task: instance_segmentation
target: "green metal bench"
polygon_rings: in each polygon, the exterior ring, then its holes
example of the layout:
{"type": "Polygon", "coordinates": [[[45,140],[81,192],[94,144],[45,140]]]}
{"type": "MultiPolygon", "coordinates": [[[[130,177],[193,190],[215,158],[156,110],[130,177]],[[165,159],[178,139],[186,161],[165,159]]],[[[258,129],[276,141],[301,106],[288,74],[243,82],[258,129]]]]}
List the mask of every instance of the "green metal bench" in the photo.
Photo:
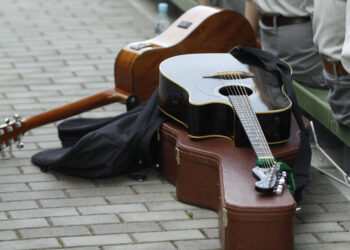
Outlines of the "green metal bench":
{"type": "MultiPolygon", "coordinates": [[[[328,90],[322,90],[304,86],[300,84],[293,80],[293,85],[295,93],[297,97],[298,104],[300,108],[321,124],[335,136],[343,142],[344,152],[349,152],[350,144],[350,128],[341,125],[336,121],[333,118],[331,114],[331,109],[329,105],[327,100],[328,90]]],[[[350,179],[349,175],[345,172],[343,168],[338,165],[322,148],[319,144],[317,138],[316,132],[314,128],[312,121],[311,124],[311,131],[314,137],[315,143],[315,147],[323,156],[327,158],[338,171],[340,177],[335,175],[328,169],[313,165],[314,168],[336,180],[350,187],[350,179]]],[[[343,158],[350,158],[345,153],[343,158]]],[[[343,163],[348,162],[343,160],[343,163]]]]}

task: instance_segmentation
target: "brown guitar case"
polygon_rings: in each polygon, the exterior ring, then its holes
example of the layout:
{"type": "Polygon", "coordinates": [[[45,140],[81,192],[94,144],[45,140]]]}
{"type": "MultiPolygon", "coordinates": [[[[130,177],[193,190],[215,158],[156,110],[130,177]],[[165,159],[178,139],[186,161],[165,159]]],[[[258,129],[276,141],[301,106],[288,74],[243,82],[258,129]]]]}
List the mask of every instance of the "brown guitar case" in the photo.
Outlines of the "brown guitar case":
{"type": "MultiPolygon", "coordinates": [[[[167,122],[160,128],[159,165],[160,175],[176,186],[176,192],[178,200],[183,202],[217,211],[219,215],[220,238],[223,249],[252,249],[265,250],[277,249],[281,250],[288,249],[293,249],[293,218],[296,206],[295,200],[286,187],[282,195],[264,196],[254,190],[255,179],[252,175],[252,168],[256,165],[257,158],[251,147],[237,148],[230,139],[222,138],[213,138],[195,141],[189,138],[186,130],[176,124],[167,122]]],[[[276,158],[292,167],[299,146],[298,128],[293,118],[291,129],[291,136],[288,142],[270,147],[276,158]]]]}

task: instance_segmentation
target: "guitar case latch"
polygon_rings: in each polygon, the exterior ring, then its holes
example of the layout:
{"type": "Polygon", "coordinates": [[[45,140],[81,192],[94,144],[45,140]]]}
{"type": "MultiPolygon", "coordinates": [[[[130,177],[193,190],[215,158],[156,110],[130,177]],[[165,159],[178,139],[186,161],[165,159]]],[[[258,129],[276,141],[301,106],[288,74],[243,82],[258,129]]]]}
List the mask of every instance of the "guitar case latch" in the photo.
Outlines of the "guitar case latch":
{"type": "Polygon", "coordinates": [[[178,147],[175,147],[175,157],[177,166],[180,166],[180,156],[178,147]]]}
{"type": "Polygon", "coordinates": [[[223,208],[222,214],[223,226],[226,227],[227,227],[228,223],[227,211],[226,208],[223,208]]]}

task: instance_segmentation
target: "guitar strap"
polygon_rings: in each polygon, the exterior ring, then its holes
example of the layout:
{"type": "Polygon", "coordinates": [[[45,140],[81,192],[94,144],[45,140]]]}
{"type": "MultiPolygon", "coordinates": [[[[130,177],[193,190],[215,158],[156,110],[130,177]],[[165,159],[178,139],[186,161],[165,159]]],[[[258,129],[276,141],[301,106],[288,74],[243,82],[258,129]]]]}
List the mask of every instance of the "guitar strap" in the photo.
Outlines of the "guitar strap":
{"type": "Polygon", "coordinates": [[[296,194],[299,194],[310,180],[311,149],[309,144],[309,140],[307,134],[302,118],[301,112],[298,106],[297,101],[292,84],[292,71],[290,66],[270,53],[261,49],[242,47],[239,46],[232,49],[229,53],[242,63],[259,68],[274,75],[277,86],[281,86],[284,84],[285,89],[288,96],[292,102],[292,111],[298,125],[300,132],[300,142],[299,149],[293,169],[296,176],[296,194]]]}

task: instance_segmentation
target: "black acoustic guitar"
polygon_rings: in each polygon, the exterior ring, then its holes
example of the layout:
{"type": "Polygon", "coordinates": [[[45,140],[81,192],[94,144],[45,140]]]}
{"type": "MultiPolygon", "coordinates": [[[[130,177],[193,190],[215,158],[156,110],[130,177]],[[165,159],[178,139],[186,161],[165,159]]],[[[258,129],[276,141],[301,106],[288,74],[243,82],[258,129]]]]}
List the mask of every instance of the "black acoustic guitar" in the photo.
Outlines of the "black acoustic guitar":
{"type": "Polygon", "coordinates": [[[255,186],[257,191],[265,193],[281,193],[287,175],[281,171],[281,164],[275,161],[268,144],[275,144],[284,142],[289,139],[291,110],[292,103],[281,87],[269,84],[269,75],[262,70],[242,64],[229,54],[221,53],[213,53],[211,54],[189,54],[172,57],[167,59],[160,64],[159,94],[160,108],[164,114],[187,127],[189,136],[195,139],[210,137],[227,137],[233,140],[236,145],[246,145],[250,143],[258,157],[257,166],[253,170],[254,176],[259,180],[255,186]]]}

